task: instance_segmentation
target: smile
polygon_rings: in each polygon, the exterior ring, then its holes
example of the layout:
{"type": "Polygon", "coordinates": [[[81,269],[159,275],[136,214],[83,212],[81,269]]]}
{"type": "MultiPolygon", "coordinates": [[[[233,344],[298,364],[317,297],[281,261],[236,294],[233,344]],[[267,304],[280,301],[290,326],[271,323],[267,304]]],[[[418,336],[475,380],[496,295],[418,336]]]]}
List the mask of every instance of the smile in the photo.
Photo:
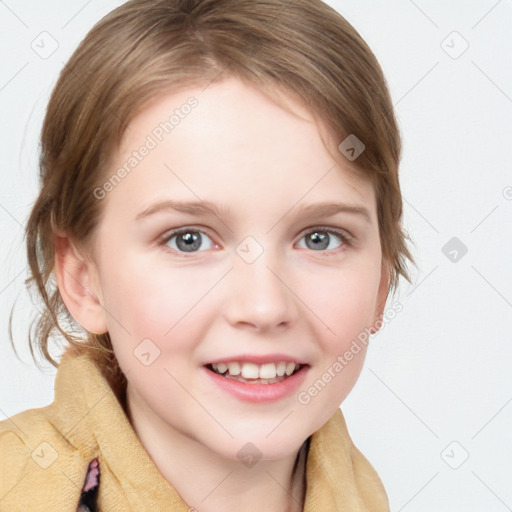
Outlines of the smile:
{"type": "Polygon", "coordinates": [[[217,374],[236,381],[255,384],[271,384],[282,381],[296,372],[303,366],[299,363],[281,361],[277,363],[268,363],[259,365],[254,363],[233,361],[224,363],[213,363],[207,366],[207,368],[217,374]]]}
{"type": "Polygon", "coordinates": [[[249,362],[232,361],[224,363],[211,363],[203,366],[206,378],[219,389],[244,402],[263,403],[281,400],[293,394],[303,383],[310,366],[309,365],[290,362],[267,363],[259,365],[249,362]]]}

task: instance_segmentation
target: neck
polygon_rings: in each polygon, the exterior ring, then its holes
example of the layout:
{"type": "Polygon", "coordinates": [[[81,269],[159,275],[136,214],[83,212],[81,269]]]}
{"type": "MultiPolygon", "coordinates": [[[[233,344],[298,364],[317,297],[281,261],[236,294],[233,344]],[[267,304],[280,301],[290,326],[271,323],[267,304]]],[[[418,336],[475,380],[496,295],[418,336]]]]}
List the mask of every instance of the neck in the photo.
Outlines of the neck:
{"type": "Polygon", "coordinates": [[[226,459],[198,441],[171,427],[151,412],[146,404],[136,398],[135,393],[128,390],[126,408],[128,417],[141,442],[162,475],[176,490],[186,504],[199,512],[214,512],[220,510],[224,512],[254,512],[264,510],[268,512],[303,512],[306,486],[305,478],[309,439],[295,452],[283,459],[269,460],[260,460],[252,466],[246,466],[238,460],[226,459]]]}

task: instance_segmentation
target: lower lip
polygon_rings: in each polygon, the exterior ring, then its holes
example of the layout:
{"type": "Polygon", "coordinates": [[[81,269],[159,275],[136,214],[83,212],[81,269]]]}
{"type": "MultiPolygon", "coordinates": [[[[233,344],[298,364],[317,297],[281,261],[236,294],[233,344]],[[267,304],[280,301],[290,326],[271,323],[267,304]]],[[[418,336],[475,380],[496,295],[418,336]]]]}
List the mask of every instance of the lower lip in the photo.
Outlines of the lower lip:
{"type": "Polygon", "coordinates": [[[290,376],[282,381],[271,384],[252,384],[241,382],[218,375],[204,366],[203,369],[212,381],[222,389],[238,399],[247,402],[259,403],[277,401],[289,395],[299,388],[303,382],[309,367],[306,365],[294,374],[290,376]]]}

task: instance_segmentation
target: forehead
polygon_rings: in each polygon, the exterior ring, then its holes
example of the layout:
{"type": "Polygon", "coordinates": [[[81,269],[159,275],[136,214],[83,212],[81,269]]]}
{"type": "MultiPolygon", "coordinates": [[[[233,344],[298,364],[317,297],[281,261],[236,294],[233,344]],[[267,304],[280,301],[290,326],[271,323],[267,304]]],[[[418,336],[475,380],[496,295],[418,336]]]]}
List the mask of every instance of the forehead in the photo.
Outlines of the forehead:
{"type": "Polygon", "coordinates": [[[235,78],[230,78],[210,85],[205,88],[192,87],[161,95],[139,113],[131,122],[123,137],[111,171],[130,163],[134,164],[119,190],[123,189],[137,198],[163,193],[167,190],[186,196],[206,194],[211,201],[234,199],[229,195],[237,191],[240,198],[260,195],[273,196],[282,201],[298,201],[304,193],[311,199],[339,189],[350,199],[373,203],[373,190],[368,181],[355,173],[341,154],[335,160],[323,143],[329,133],[294,95],[275,90],[276,101],[256,88],[235,78]],[[150,147],[143,158],[133,156],[145,147],[150,147]]]}

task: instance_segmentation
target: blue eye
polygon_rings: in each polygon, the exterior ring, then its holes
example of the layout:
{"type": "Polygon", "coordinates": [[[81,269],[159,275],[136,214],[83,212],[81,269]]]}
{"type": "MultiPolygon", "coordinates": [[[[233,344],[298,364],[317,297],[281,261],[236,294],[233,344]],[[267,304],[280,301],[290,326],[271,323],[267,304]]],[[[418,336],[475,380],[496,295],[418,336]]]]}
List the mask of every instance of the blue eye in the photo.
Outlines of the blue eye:
{"type": "Polygon", "coordinates": [[[201,250],[206,250],[212,248],[214,245],[210,238],[205,234],[202,231],[190,229],[183,229],[168,234],[162,242],[162,243],[179,252],[191,253],[192,252],[198,252],[201,250]],[[199,249],[201,246],[204,238],[210,241],[210,245],[204,249],[199,249]]]}
{"type": "Polygon", "coordinates": [[[309,231],[304,235],[303,239],[306,239],[306,248],[312,249],[316,251],[321,251],[332,250],[340,247],[348,242],[348,236],[341,231],[323,228],[316,228],[309,231]],[[334,240],[338,240],[340,242],[336,247],[332,247],[330,243],[334,240]]]}

